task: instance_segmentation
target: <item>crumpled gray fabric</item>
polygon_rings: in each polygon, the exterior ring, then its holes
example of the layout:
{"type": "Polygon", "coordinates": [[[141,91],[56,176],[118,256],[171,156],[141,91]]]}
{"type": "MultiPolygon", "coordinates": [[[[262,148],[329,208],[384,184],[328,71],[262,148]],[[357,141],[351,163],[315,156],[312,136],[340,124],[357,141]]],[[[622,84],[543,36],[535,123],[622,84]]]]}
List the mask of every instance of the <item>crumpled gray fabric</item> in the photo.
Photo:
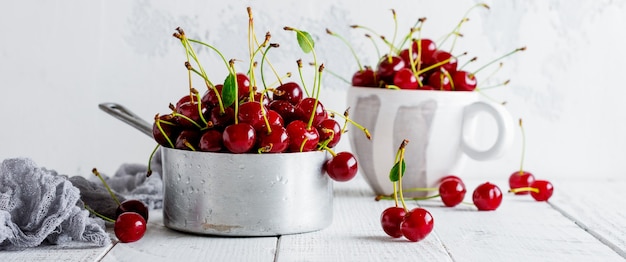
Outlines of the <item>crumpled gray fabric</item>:
{"type": "Polygon", "coordinates": [[[20,249],[37,246],[46,243],[69,247],[104,246],[111,243],[110,237],[104,230],[104,222],[100,219],[90,217],[88,211],[82,208],[79,189],[73,186],[66,176],[59,175],[56,171],[38,167],[32,160],[25,158],[5,159],[0,165],[0,250],[20,249]]]}

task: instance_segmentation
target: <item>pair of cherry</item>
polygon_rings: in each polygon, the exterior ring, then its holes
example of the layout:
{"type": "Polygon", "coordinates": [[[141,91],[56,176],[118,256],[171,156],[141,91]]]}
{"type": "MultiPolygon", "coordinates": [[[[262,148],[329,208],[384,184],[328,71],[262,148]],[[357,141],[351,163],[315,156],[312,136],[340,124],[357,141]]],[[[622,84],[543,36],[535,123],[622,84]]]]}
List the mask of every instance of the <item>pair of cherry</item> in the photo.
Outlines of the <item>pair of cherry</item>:
{"type": "MultiPolygon", "coordinates": [[[[481,211],[488,211],[497,209],[501,203],[502,199],[502,192],[498,186],[490,182],[486,182],[476,187],[472,195],[472,200],[475,206],[481,211]]],[[[463,202],[466,192],[466,188],[464,183],[458,176],[450,175],[441,179],[441,182],[439,188],[439,194],[445,206],[449,207],[453,207],[463,202]]]]}
{"type": "Polygon", "coordinates": [[[149,211],[145,203],[138,200],[132,199],[126,200],[122,202],[119,201],[106,182],[99,173],[95,167],[91,172],[99,178],[111,196],[118,205],[116,212],[115,219],[107,217],[98,213],[91,209],[88,210],[95,215],[109,222],[114,223],[114,232],[119,241],[123,243],[135,242],[142,238],[146,231],[149,211]]]}
{"type": "Polygon", "coordinates": [[[525,195],[529,194],[537,201],[548,201],[551,196],[552,196],[554,188],[550,182],[546,180],[537,180],[532,173],[526,171],[521,170],[519,171],[513,172],[509,178],[509,185],[510,187],[509,192],[515,193],[517,195],[525,195]]]}

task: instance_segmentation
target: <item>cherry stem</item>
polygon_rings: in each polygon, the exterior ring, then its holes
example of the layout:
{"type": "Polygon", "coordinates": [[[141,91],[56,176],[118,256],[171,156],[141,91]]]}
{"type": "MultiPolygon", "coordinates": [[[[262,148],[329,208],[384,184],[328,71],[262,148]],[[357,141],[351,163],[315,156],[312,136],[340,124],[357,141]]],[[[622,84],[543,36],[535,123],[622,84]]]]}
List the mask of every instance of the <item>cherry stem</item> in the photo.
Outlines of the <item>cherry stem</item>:
{"type": "Polygon", "coordinates": [[[314,88],[312,92],[315,92],[316,88],[317,88],[317,92],[315,94],[315,99],[313,109],[311,113],[307,127],[307,129],[313,128],[312,127],[314,118],[317,111],[317,108],[319,104],[319,97],[321,86],[321,79],[322,73],[324,69],[324,64],[321,64],[318,71],[317,75],[317,79],[318,80],[314,81],[314,85],[317,83],[317,87],[313,86],[315,87],[314,88]]]}
{"type": "Polygon", "coordinates": [[[203,113],[202,112],[202,106],[201,97],[199,93],[196,89],[192,88],[190,89],[193,94],[195,94],[195,96],[198,102],[197,103],[197,107],[199,114],[200,118],[205,125],[205,127],[207,127],[209,123],[208,122],[205,118],[203,113]]]}
{"type": "Polygon", "coordinates": [[[472,74],[475,75],[480,71],[489,66],[497,61],[502,59],[513,54],[517,52],[524,51],[526,50],[526,47],[520,47],[522,48],[518,48],[495,59],[484,65],[478,69],[473,72],[472,74]]]}
{"type": "Polygon", "coordinates": [[[304,90],[307,97],[310,97],[311,95],[309,92],[307,86],[306,88],[306,83],[304,80],[304,78],[302,73],[302,69],[303,65],[302,66],[302,61],[303,60],[299,59],[296,61],[298,66],[298,71],[299,75],[302,85],[303,90],[304,90]]]}
{"type": "Polygon", "coordinates": [[[371,36],[372,35],[366,34],[365,33],[365,37],[367,37],[370,41],[374,47],[376,51],[377,55],[377,57],[381,57],[381,54],[378,46],[374,40],[371,36]]]}
{"type": "Polygon", "coordinates": [[[392,45],[390,52],[393,52],[395,47],[395,43],[397,35],[398,28],[398,24],[397,17],[396,13],[394,9],[391,9],[392,15],[393,15],[394,25],[394,31],[391,43],[392,45]]]}
{"type": "Polygon", "coordinates": [[[174,125],[173,123],[161,120],[159,117],[159,114],[156,114],[155,117],[155,123],[161,134],[163,134],[166,140],[171,147],[174,148],[174,144],[173,143],[167,134],[164,130],[161,125],[162,122],[170,125],[174,125]]]}
{"type": "Polygon", "coordinates": [[[111,189],[104,179],[100,174],[96,168],[92,168],[92,173],[98,177],[105,187],[110,195],[114,200],[117,203],[118,207],[121,203],[120,202],[112,191],[111,189]]]}
{"type": "MultiPolygon", "coordinates": [[[[340,115],[343,119],[344,117],[345,121],[350,123],[364,132],[365,136],[370,140],[371,140],[371,135],[368,129],[364,127],[356,122],[349,118],[349,112],[348,114],[349,108],[343,113],[345,114],[339,114],[339,113],[335,111],[330,109],[326,109],[326,111],[327,111],[334,115],[340,115]]],[[[345,124],[343,130],[345,133],[345,124]]]]}
{"type": "Polygon", "coordinates": [[[85,205],[85,209],[87,210],[91,213],[101,218],[106,221],[111,223],[115,223],[116,221],[97,212],[91,208],[89,206],[85,205]]]}
{"type": "Polygon", "coordinates": [[[152,172],[152,160],[153,158],[160,146],[161,145],[157,144],[150,154],[148,163],[147,168],[147,172],[146,177],[147,177],[151,176],[152,172]]]}
{"type": "Polygon", "coordinates": [[[335,152],[330,148],[326,145],[322,143],[318,143],[319,148],[325,150],[329,153],[330,153],[332,157],[335,157],[337,155],[336,152],[335,152]]]}
{"type": "Polygon", "coordinates": [[[387,40],[386,39],[384,36],[380,35],[371,29],[367,27],[359,25],[352,25],[351,28],[358,28],[363,29],[371,33],[376,37],[380,38],[390,49],[391,50],[390,55],[397,51],[396,50],[393,44],[387,40]]]}
{"type": "MultiPolygon", "coordinates": [[[[266,35],[264,42],[256,49],[255,49],[253,53],[251,54],[249,67],[250,67],[249,71],[251,84],[250,86],[251,92],[249,93],[250,95],[250,100],[253,101],[254,99],[254,92],[252,92],[252,88],[257,85],[256,84],[255,76],[254,71],[254,58],[261,49],[262,48],[268,45],[271,34],[270,36],[269,31],[266,35]]],[[[269,46],[263,54],[261,62],[261,67],[263,66],[263,60],[265,59],[267,51],[269,50],[269,46]]],[[[261,68],[261,74],[262,80],[263,78],[263,71],[261,68]]]]}
{"type": "MultiPolygon", "coordinates": [[[[267,87],[264,76],[264,63],[266,59],[266,56],[269,50],[274,47],[279,47],[279,44],[275,43],[272,43],[267,47],[262,56],[260,68],[261,74],[261,80],[265,90],[267,87]]],[[[282,85],[282,82],[279,75],[276,74],[276,76],[280,84],[282,85]]]]}
{"type": "MultiPolygon", "coordinates": [[[[461,20],[455,27],[450,34],[447,34],[445,38],[440,42],[440,46],[444,44],[449,37],[454,34],[458,36],[457,34],[460,29],[461,25],[469,20],[467,17],[468,17],[470,12],[474,9],[478,7],[483,7],[490,10],[489,6],[484,3],[479,3],[471,7],[466,11],[461,20]]],[[[451,50],[455,46],[453,42],[451,50]]],[[[456,43],[456,39],[455,37],[455,41],[456,43]]]]}
{"type": "MultiPolygon", "coordinates": [[[[432,199],[440,197],[439,193],[438,195],[434,195],[425,197],[417,197],[405,198],[405,200],[414,200],[412,201],[427,200],[432,199]]],[[[393,198],[392,196],[386,195],[379,195],[375,197],[376,202],[377,201],[382,200],[392,200],[393,198]]]]}
{"type": "Polygon", "coordinates": [[[537,188],[529,187],[521,187],[517,188],[509,189],[508,192],[513,193],[524,192],[528,192],[528,191],[536,193],[538,193],[541,191],[537,188]]]}
{"type": "Polygon", "coordinates": [[[522,124],[522,120],[520,117],[519,122],[519,124],[521,132],[522,138],[522,153],[520,167],[520,172],[519,170],[520,175],[523,174],[523,166],[525,158],[526,143],[525,132],[522,124]]]}
{"type": "Polygon", "coordinates": [[[363,67],[356,53],[353,48],[347,40],[343,37],[341,35],[337,34],[330,30],[331,29],[326,28],[326,33],[330,35],[338,38],[348,47],[350,51],[357,63],[359,70],[359,71],[363,71],[363,67]]]}
{"type": "Polygon", "coordinates": [[[404,189],[406,193],[407,192],[415,192],[432,191],[437,191],[440,189],[436,188],[410,188],[408,189],[404,189]]]}
{"type": "Polygon", "coordinates": [[[412,38],[412,34],[416,31],[420,31],[421,33],[421,25],[420,24],[426,21],[426,18],[424,17],[420,18],[418,18],[418,19],[415,23],[411,29],[411,32],[407,35],[405,37],[398,47],[398,49],[402,49],[406,43],[408,41],[412,38]]]}

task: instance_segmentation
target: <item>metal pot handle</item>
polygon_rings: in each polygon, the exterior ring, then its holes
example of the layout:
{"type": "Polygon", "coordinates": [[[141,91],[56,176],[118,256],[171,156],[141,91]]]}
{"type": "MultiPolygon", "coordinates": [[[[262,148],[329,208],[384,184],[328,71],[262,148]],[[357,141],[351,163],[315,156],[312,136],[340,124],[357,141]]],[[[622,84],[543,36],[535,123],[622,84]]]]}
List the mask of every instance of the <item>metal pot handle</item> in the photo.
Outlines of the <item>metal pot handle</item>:
{"type": "Polygon", "coordinates": [[[100,109],[118,119],[126,123],[152,138],[153,137],[152,128],[152,124],[149,123],[142,119],[138,116],[123,106],[115,103],[102,103],[98,105],[100,109]]]}

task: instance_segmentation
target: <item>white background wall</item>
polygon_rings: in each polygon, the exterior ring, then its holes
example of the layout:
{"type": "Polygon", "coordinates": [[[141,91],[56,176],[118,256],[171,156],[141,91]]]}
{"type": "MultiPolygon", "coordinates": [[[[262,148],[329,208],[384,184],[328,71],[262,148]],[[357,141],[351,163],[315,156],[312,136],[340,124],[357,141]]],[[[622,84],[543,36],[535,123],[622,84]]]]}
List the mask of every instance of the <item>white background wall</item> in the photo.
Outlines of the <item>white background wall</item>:
{"type": "MultiPolygon", "coordinates": [[[[390,37],[393,29],[390,8],[397,10],[401,32],[405,32],[418,17],[428,17],[422,36],[438,39],[453,28],[468,8],[477,1],[419,1],[413,0],[391,1],[198,1],[190,0],[168,1],[41,1],[1,1],[0,6],[0,158],[31,157],[40,165],[70,175],[88,175],[93,166],[111,174],[123,162],[146,162],[154,144],[150,138],[100,111],[96,104],[103,102],[119,102],[149,121],[156,113],[168,113],[167,105],[186,93],[187,87],[183,48],[171,35],[178,26],[183,27],[189,35],[215,45],[229,58],[246,59],[247,6],[252,6],[259,38],[268,30],[282,47],[272,51],[271,58],[281,72],[296,72],[295,59],[311,60],[296,47],[293,33],[283,31],[282,27],[288,25],[309,31],[317,42],[317,53],[328,69],[347,78],[356,70],[356,64],[344,45],[324,32],[327,27],[351,39],[364,62],[371,65],[377,57],[369,41],[362,37],[363,31],[348,29],[349,24],[362,24],[390,37]]],[[[626,105],[621,102],[626,95],[623,78],[626,38],[622,27],[626,22],[626,6],[622,1],[599,0],[578,1],[551,0],[547,1],[486,1],[491,10],[476,9],[471,14],[455,50],[465,50],[484,63],[519,46],[528,46],[527,51],[504,60],[504,67],[492,79],[492,83],[512,79],[508,86],[487,91],[490,96],[506,101],[513,118],[524,118],[527,137],[526,168],[542,178],[577,176],[619,177],[626,168],[626,123],[626,105]]],[[[478,177],[507,176],[518,168],[521,150],[518,128],[514,147],[498,160],[486,162],[470,162],[464,175],[478,177]]],[[[342,111],[345,107],[346,83],[326,74],[322,99],[327,107],[342,111]]],[[[208,52],[202,52],[212,78],[220,80],[226,75],[222,63],[208,52]]],[[[350,149],[345,138],[339,148],[350,149]]],[[[486,131],[485,144],[492,134],[486,131]]],[[[486,128],[493,124],[486,120],[486,128]]]]}

